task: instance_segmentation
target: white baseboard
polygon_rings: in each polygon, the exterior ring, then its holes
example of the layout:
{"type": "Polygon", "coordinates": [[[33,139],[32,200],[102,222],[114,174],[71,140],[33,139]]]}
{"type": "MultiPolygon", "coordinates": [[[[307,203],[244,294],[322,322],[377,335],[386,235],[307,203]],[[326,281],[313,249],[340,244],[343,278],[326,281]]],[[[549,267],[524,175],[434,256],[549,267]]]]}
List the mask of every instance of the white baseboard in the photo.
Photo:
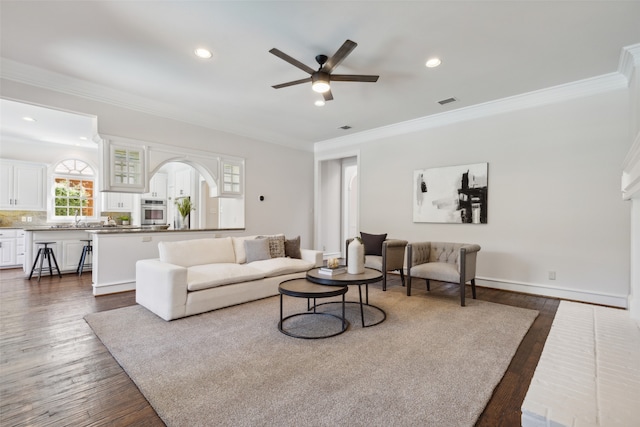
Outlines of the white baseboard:
{"type": "Polygon", "coordinates": [[[110,285],[94,286],[93,289],[93,295],[96,296],[104,295],[122,292],[128,291],[135,290],[135,285],[136,285],[135,281],[133,282],[123,283],[110,285]]]}
{"type": "Polygon", "coordinates": [[[514,282],[501,279],[482,277],[476,277],[476,286],[485,287],[518,292],[557,298],[568,300],[597,304],[614,307],[628,308],[629,303],[627,295],[616,295],[590,291],[572,289],[532,283],[520,282],[514,282]]]}

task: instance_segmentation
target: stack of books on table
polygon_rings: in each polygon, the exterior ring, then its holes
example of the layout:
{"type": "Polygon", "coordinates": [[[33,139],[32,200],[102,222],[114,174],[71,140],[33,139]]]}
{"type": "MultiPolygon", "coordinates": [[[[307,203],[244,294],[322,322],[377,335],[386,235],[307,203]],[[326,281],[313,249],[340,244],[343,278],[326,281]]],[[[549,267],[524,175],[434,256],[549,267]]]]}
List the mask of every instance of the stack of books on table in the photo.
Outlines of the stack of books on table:
{"type": "Polygon", "coordinates": [[[319,268],[319,272],[320,274],[333,276],[346,273],[348,271],[347,270],[346,266],[338,266],[340,267],[333,268],[323,267],[319,268]]]}

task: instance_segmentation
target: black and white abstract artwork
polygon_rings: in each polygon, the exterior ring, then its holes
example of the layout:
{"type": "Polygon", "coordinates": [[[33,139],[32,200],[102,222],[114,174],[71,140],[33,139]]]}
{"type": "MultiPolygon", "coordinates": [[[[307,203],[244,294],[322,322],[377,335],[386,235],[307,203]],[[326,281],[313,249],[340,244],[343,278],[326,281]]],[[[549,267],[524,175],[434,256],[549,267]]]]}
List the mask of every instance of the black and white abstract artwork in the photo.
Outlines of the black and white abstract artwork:
{"type": "Polygon", "coordinates": [[[474,164],[414,170],[413,185],[414,202],[413,207],[413,222],[442,223],[464,223],[487,224],[488,176],[488,163],[474,164]]]}

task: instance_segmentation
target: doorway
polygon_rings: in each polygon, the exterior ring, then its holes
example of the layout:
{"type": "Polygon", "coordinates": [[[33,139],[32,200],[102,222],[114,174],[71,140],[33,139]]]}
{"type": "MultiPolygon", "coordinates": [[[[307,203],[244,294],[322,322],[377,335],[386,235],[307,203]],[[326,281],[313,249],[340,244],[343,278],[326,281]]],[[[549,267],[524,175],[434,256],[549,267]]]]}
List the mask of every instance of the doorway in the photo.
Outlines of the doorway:
{"type": "Polygon", "coordinates": [[[316,177],[316,218],[315,235],[316,249],[323,251],[325,258],[336,257],[345,257],[344,244],[347,238],[356,236],[359,225],[359,195],[358,158],[356,154],[332,159],[325,159],[317,162],[316,177]]]}

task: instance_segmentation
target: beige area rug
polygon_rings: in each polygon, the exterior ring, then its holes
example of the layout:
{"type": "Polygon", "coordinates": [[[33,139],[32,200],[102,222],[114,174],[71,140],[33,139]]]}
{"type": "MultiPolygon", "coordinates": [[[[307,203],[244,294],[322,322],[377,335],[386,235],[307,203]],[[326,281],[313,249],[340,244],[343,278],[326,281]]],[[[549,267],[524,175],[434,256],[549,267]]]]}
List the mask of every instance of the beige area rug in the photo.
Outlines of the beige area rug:
{"type": "MultiPolygon", "coordinates": [[[[520,342],[537,315],[536,311],[468,299],[468,307],[460,307],[459,298],[418,295],[407,297],[402,287],[393,287],[384,292],[371,287],[370,302],[386,310],[387,318],[382,324],[362,329],[357,304],[347,304],[347,316],[351,324],[345,333],[328,339],[308,340],[289,337],[278,331],[279,296],[169,322],[165,322],[139,305],[87,315],[85,320],[136,384],[165,423],[170,426],[418,426],[473,426],[505,372],[520,342]]],[[[321,329],[336,327],[329,316],[300,316],[291,319],[290,326],[301,332],[318,324],[321,329]]],[[[285,316],[306,309],[306,300],[284,297],[285,316]]],[[[346,300],[357,299],[357,287],[350,287],[346,300]]],[[[373,321],[380,314],[370,308],[366,313],[373,321]]],[[[339,304],[327,304],[320,308],[333,311],[339,304]]]]}

